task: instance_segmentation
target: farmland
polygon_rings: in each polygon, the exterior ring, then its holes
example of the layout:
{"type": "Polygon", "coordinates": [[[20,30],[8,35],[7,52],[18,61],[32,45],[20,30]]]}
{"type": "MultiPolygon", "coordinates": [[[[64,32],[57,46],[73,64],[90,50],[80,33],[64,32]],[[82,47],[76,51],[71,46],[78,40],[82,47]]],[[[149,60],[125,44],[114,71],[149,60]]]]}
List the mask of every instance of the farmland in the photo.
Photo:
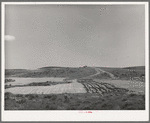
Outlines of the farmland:
{"type": "Polygon", "coordinates": [[[9,87],[4,91],[6,92],[10,92],[16,94],[54,94],[69,93],[86,93],[86,90],[85,90],[83,85],[79,83],[72,81],[74,82],[69,83],[71,82],[63,82],[59,83],[57,82],[53,82],[37,83],[36,82],[36,86],[32,86],[35,85],[35,83],[31,83],[26,85],[15,85],[11,87],[9,87]]]}
{"type": "Polygon", "coordinates": [[[86,89],[88,93],[97,93],[103,96],[105,93],[118,92],[126,92],[129,90],[122,88],[118,88],[115,86],[111,84],[107,83],[105,83],[101,82],[101,83],[93,81],[94,80],[79,80],[78,82],[82,83],[86,89]]]}
{"type": "Polygon", "coordinates": [[[23,69],[15,70],[6,70],[7,80],[14,80],[12,81],[8,81],[5,85],[5,109],[8,110],[145,110],[145,82],[138,80],[131,80],[130,77],[139,77],[145,74],[143,67],[121,68],[114,68],[92,67],[73,68],[57,67],[46,67],[33,70],[21,70],[23,69]]]}

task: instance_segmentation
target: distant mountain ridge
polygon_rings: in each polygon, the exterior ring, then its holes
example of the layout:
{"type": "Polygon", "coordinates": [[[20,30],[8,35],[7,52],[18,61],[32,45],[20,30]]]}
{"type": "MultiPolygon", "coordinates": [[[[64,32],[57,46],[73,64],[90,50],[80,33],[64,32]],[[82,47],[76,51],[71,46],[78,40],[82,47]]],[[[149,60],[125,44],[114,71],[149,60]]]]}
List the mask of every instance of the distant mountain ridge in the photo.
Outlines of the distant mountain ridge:
{"type": "Polygon", "coordinates": [[[64,68],[66,67],[54,66],[51,66],[47,67],[42,67],[37,69],[45,69],[58,68],[64,68]]]}
{"type": "Polygon", "coordinates": [[[145,66],[136,66],[132,67],[126,67],[122,69],[126,69],[139,70],[145,70],[145,66]]]}

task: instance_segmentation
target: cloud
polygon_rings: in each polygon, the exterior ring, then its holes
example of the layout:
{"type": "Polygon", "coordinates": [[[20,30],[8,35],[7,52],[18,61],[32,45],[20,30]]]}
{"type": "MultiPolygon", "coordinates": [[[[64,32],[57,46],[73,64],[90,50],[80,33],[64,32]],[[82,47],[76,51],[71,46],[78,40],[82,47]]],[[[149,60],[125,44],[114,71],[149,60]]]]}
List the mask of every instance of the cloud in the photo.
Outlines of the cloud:
{"type": "Polygon", "coordinates": [[[15,39],[15,37],[11,35],[5,35],[5,38],[4,36],[5,41],[14,41],[15,39]]]}

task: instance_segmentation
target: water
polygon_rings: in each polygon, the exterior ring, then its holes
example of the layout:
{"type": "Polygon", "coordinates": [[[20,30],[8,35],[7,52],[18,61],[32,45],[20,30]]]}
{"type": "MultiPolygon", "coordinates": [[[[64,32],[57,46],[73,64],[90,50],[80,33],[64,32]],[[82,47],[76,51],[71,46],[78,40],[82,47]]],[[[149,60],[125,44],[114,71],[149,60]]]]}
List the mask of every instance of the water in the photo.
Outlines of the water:
{"type": "Polygon", "coordinates": [[[50,77],[48,78],[5,78],[8,79],[12,79],[16,81],[14,82],[8,82],[4,84],[8,85],[10,84],[13,85],[22,85],[31,83],[36,82],[44,82],[48,81],[57,82],[62,82],[64,81],[62,80],[66,78],[59,78],[50,77]]]}

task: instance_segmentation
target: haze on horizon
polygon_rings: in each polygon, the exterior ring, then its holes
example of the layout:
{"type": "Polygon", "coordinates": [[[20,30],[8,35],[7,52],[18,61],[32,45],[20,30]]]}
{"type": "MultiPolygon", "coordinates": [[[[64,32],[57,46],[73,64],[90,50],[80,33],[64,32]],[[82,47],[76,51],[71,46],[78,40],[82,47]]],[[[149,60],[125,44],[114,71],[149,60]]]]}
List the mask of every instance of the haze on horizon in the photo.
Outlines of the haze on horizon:
{"type": "Polygon", "coordinates": [[[110,67],[141,66],[145,66],[145,10],[144,5],[86,5],[6,5],[5,22],[5,69],[32,69],[49,66],[75,67],[79,67],[84,65],[91,66],[97,66],[101,67],[106,66],[110,67]]]}

